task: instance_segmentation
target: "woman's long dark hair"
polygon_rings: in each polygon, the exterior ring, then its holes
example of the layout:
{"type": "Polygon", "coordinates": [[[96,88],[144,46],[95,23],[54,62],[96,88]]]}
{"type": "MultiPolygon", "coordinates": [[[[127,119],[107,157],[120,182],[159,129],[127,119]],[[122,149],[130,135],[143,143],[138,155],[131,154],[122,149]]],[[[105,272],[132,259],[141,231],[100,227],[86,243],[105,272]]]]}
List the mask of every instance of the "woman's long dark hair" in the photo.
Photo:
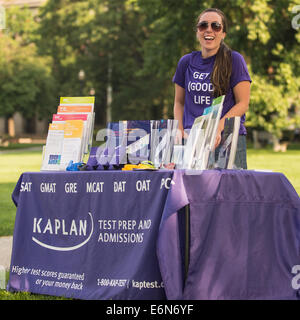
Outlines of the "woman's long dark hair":
{"type": "MultiPolygon", "coordinates": [[[[226,94],[230,84],[230,78],[232,70],[232,63],[231,50],[222,39],[218,52],[217,52],[213,69],[211,76],[211,81],[213,85],[213,97],[217,97],[226,94]]],[[[227,24],[227,20],[224,14],[221,10],[214,8],[210,8],[205,10],[199,15],[197,21],[197,25],[203,13],[212,12],[216,12],[220,16],[222,20],[223,32],[227,32],[228,27],[227,24]]]]}

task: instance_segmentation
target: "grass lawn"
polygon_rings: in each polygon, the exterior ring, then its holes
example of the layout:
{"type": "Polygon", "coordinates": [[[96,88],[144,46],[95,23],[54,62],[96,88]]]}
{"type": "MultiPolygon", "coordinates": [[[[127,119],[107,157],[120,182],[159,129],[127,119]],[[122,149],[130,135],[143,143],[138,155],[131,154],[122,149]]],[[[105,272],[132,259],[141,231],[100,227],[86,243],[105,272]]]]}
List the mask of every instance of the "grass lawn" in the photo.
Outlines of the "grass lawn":
{"type": "Polygon", "coordinates": [[[43,145],[41,144],[26,144],[14,143],[10,143],[9,146],[6,147],[0,146],[0,151],[5,151],[12,150],[12,151],[25,149],[32,148],[38,148],[38,147],[42,148],[43,145]]]}
{"type": "Polygon", "coordinates": [[[259,150],[249,149],[247,151],[248,170],[258,169],[262,169],[271,170],[275,172],[282,172],[291,183],[300,196],[300,147],[297,149],[295,145],[294,148],[284,153],[277,153],[271,150],[267,150],[263,149],[259,150]]]}
{"type": "Polygon", "coordinates": [[[22,172],[34,171],[38,171],[40,170],[42,155],[42,149],[34,151],[20,151],[18,150],[0,154],[1,163],[0,170],[0,236],[5,236],[13,234],[13,230],[16,210],[16,208],[12,201],[11,195],[18,180],[22,172]]]}

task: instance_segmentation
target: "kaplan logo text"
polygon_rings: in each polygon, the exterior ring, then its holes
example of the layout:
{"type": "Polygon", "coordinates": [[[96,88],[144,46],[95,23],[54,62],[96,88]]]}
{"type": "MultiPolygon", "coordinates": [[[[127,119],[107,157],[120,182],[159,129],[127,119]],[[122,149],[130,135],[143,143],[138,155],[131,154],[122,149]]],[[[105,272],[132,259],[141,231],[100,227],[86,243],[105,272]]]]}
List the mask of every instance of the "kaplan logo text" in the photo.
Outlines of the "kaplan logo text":
{"type": "Polygon", "coordinates": [[[59,219],[57,218],[53,219],[33,218],[33,227],[32,231],[34,235],[32,239],[34,242],[43,247],[51,250],[62,251],[68,251],[75,250],[81,247],[87,243],[90,239],[93,233],[94,227],[93,219],[92,214],[88,212],[90,219],[81,219],[77,220],[73,219],[69,222],[64,219],[59,219]],[[43,235],[60,236],[58,237],[64,236],[66,240],[65,243],[69,243],[68,242],[69,237],[73,242],[75,237],[80,237],[81,242],[75,245],[65,246],[54,246],[56,245],[46,243],[38,238],[39,235],[43,235]],[[90,234],[87,233],[90,228],[90,234]],[[82,238],[84,239],[82,242],[82,238]]]}

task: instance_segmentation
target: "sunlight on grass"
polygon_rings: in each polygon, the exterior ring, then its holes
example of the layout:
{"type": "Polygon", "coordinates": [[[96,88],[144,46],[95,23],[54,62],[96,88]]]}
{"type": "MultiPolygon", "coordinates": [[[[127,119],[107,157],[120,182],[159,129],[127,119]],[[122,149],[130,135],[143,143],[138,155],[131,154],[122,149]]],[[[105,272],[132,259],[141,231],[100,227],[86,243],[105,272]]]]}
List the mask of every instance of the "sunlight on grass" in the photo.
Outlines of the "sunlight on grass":
{"type": "Polygon", "coordinates": [[[270,170],[283,173],[293,186],[299,195],[300,193],[300,150],[289,150],[284,153],[277,153],[271,150],[260,150],[248,149],[247,154],[248,170],[258,169],[263,170],[263,169],[270,170]]]}
{"type": "Polygon", "coordinates": [[[34,171],[40,171],[41,164],[42,158],[42,151],[22,152],[10,153],[4,154],[0,154],[1,163],[0,170],[0,183],[17,182],[19,177],[23,172],[34,171]]]}
{"type": "Polygon", "coordinates": [[[19,151],[7,153],[0,154],[1,163],[0,170],[0,236],[7,236],[13,234],[14,224],[16,211],[16,207],[12,201],[11,196],[17,182],[20,176],[23,172],[34,171],[39,171],[40,169],[42,158],[42,150],[38,151],[19,151]]]}

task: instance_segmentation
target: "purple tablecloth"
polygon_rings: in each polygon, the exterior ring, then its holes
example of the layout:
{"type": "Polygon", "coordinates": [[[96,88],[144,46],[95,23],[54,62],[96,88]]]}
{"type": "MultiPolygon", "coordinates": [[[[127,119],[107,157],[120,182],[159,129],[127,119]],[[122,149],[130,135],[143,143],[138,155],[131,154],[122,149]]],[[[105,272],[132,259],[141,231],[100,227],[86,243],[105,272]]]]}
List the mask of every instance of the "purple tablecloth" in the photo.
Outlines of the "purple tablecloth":
{"type": "Polygon", "coordinates": [[[145,299],[260,299],[300,299],[300,203],[298,195],[283,174],[247,171],[219,170],[201,172],[200,171],[122,172],[107,171],[88,172],[24,173],[20,178],[12,196],[17,208],[8,291],[22,291],[86,299],[120,300],[145,299]],[[187,205],[190,207],[190,244],[188,272],[185,276],[185,242],[184,211],[179,211],[187,205]]]}
{"type": "Polygon", "coordinates": [[[295,190],[283,174],[251,171],[216,170],[200,172],[190,171],[185,173],[175,172],[173,179],[173,187],[168,195],[162,222],[160,228],[157,253],[159,258],[160,268],[168,299],[300,299],[300,200],[295,190]],[[189,203],[190,208],[190,258],[188,271],[185,282],[184,270],[182,264],[182,240],[178,210],[189,203]]]}
{"type": "Polygon", "coordinates": [[[173,171],[153,172],[90,171],[86,172],[24,173],[20,178],[12,196],[17,208],[8,291],[22,291],[59,296],[72,297],[80,299],[122,300],[143,299],[157,300],[166,299],[156,254],[156,244],[161,218],[173,171]]]}

